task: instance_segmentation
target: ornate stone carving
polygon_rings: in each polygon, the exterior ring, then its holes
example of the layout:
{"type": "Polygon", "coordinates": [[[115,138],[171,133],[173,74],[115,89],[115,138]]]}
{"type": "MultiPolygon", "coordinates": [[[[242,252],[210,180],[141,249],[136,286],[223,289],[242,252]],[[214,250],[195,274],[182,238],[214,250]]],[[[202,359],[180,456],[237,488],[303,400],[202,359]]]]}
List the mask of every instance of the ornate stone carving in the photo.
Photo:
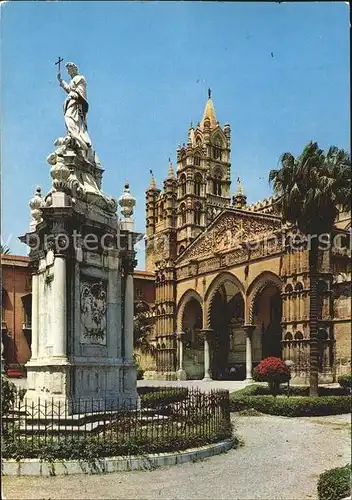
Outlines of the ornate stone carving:
{"type": "Polygon", "coordinates": [[[65,164],[61,158],[53,164],[50,170],[50,174],[52,178],[52,185],[55,191],[67,191],[68,185],[68,179],[70,175],[70,170],[65,164]]]}
{"type": "Polygon", "coordinates": [[[81,322],[82,330],[81,343],[88,343],[106,345],[106,322],[107,300],[106,284],[101,281],[84,281],[81,283],[80,300],[81,322]]]}
{"type": "Polygon", "coordinates": [[[118,202],[121,208],[121,212],[124,217],[129,218],[133,215],[134,207],[136,204],[136,199],[131,195],[129,185],[127,182],[124,187],[124,190],[123,195],[119,198],[118,202]]]}
{"type": "MultiPolygon", "coordinates": [[[[250,241],[257,241],[265,236],[278,231],[281,227],[281,221],[278,219],[273,219],[261,217],[256,214],[246,214],[242,216],[236,213],[232,213],[229,211],[225,211],[215,224],[208,230],[182,254],[182,260],[187,260],[193,258],[203,258],[211,255],[215,252],[231,250],[236,248],[241,242],[250,241]]],[[[264,250],[258,247],[261,245],[257,245],[253,251],[259,254],[264,250]]],[[[274,250],[274,241],[272,241],[269,246],[271,254],[274,250]]]]}
{"type": "Polygon", "coordinates": [[[41,194],[41,190],[40,186],[36,186],[36,191],[34,197],[30,200],[29,205],[31,210],[31,214],[30,231],[35,231],[37,224],[41,222],[42,220],[42,213],[41,208],[43,208],[44,204],[41,194]]]}

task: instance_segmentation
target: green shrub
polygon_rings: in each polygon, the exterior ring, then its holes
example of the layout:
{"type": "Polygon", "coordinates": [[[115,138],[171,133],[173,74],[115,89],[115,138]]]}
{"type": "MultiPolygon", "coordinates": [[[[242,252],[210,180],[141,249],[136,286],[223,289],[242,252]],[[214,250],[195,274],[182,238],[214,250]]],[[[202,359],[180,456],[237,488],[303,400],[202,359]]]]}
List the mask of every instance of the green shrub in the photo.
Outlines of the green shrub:
{"type": "Polygon", "coordinates": [[[259,367],[255,367],[253,370],[253,374],[252,374],[254,382],[264,382],[266,381],[265,377],[264,377],[259,373],[258,368],[259,367]]]}
{"type": "MultiPolygon", "coordinates": [[[[270,395],[270,389],[266,386],[253,384],[247,386],[243,389],[233,392],[233,397],[237,396],[246,395],[250,396],[261,395],[270,395]]],[[[286,395],[289,393],[290,396],[309,396],[309,386],[290,386],[289,391],[287,385],[281,385],[278,394],[281,395],[286,395]]],[[[319,396],[340,396],[349,395],[345,388],[339,387],[319,387],[318,390],[319,396]]]]}
{"type": "Polygon", "coordinates": [[[263,413],[292,417],[301,416],[318,416],[340,414],[349,413],[351,410],[351,401],[349,397],[345,396],[322,396],[314,397],[304,396],[282,397],[277,397],[266,395],[247,395],[232,393],[230,396],[230,407],[232,412],[240,411],[247,409],[254,409],[263,413]]]}
{"type": "Polygon", "coordinates": [[[156,388],[145,387],[137,389],[141,400],[141,404],[142,408],[152,408],[163,407],[168,405],[172,403],[180,402],[187,398],[188,394],[188,388],[181,387],[179,388],[160,387],[156,388]]]}
{"type": "Polygon", "coordinates": [[[351,389],[352,387],[352,374],[345,374],[338,377],[338,382],[342,388],[343,387],[345,389],[351,389]]]}
{"type": "Polygon", "coordinates": [[[320,475],[317,488],[318,490],[318,496],[319,500],[339,500],[347,497],[351,495],[351,465],[345,465],[347,466],[332,469],[327,471],[320,475]]]}
{"type": "Polygon", "coordinates": [[[7,415],[11,407],[15,402],[17,398],[22,401],[26,392],[26,389],[17,388],[15,384],[8,379],[5,375],[1,375],[1,416],[7,415]]]}

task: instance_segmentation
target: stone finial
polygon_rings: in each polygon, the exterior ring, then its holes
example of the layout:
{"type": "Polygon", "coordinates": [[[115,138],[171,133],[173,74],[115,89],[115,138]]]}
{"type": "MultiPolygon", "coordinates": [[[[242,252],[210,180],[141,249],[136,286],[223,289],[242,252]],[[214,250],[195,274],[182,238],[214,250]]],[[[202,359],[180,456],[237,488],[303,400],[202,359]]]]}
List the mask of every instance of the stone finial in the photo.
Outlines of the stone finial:
{"type": "Polygon", "coordinates": [[[243,186],[241,182],[239,176],[237,179],[237,188],[235,196],[233,198],[233,204],[236,209],[243,209],[246,205],[247,198],[246,197],[243,192],[243,186]]]}
{"type": "Polygon", "coordinates": [[[169,157],[168,170],[167,179],[174,179],[175,177],[175,175],[172,163],[170,158],[169,157]]]}
{"type": "Polygon", "coordinates": [[[134,206],[136,205],[136,199],[132,196],[130,192],[129,183],[125,183],[124,190],[122,195],[119,199],[118,202],[121,208],[121,212],[122,214],[125,218],[131,218],[133,214],[134,210],[134,206]]]}
{"type": "Polygon", "coordinates": [[[29,201],[29,206],[31,210],[31,214],[30,231],[35,231],[37,224],[41,222],[42,220],[42,214],[41,209],[44,205],[44,202],[41,195],[41,188],[42,187],[38,186],[36,188],[34,197],[29,201]]]}
{"type": "Polygon", "coordinates": [[[152,170],[150,170],[151,180],[150,184],[147,190],[147,191],[151,190],[152,191],[156,191],[157,189],[155,178],[152,170]]]}
{"type": "Polygon", "coordinates": [[[238,176],[237,181],[237,186],[236,195],[243,195],[243,187],[240,179],[238,176]]]}

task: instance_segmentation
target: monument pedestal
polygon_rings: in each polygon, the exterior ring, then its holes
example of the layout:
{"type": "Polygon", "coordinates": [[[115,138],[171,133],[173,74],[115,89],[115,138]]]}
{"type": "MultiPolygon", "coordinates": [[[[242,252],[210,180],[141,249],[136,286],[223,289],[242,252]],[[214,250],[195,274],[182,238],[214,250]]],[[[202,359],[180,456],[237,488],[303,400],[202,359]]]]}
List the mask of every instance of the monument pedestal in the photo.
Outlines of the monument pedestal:
{"type": "Polygon", "coordinates": [[[115,200],[105,195],[100,188],[102,170],[100,166],[88,163],[70,150],[56,159],[54,175],[51,169],[54,191],[42,199],[39,192],[30,204],[35,217],[31,224],[31,231],[21,238],[31,247],[29,257],[34,270],[33,279],[32,316],[32,359],[26,364],[28,385],[26,399],[36,405],[39,400],[66,405],[70,412],[125,408],[135,408],[138,402],[136,385],[137,375],[133,354],[133,270],[135,263],[134,243],[137,237],[130,223],[127,231],[116,214],[117,204],[115,200]]]}

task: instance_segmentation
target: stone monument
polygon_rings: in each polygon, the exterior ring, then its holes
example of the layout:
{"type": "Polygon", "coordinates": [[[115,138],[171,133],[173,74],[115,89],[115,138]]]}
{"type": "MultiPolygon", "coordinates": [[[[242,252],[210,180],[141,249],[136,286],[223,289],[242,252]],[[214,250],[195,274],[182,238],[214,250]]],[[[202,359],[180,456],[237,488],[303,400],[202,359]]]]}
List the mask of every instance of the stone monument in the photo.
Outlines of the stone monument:
{"type": "Polygon", "coordinates": [[[87,119],[88,105],[85,79],[73,62],[65,64],[71,79],[68,84],[61,78],[59,57],[58,81],[67,94],[64,104],[64,116],[67,134],[54,142],[56,149],[48,157],[53,188],[43,197],[39,187],[30,203],[31,219],[29,232],[19,239],[30,246],[29,257],[33,271],[32,292],[32,356],[26,366],[28,383],[27,400],[51,400],[67,402],[74,413],[76,403],[85,401],[85,408],[96,409],[108,406],[114,408],[129,405],[134,406],[138,399],[136,387],[136,369],[133,358],[133,270],[136,263],[134,245],[138,236],[133,227],[133,209],[135,202],[127,186],[120,202],[123,220],[118,217],[116,200],[102,192],[102,177],[104,172],[87,131],[87,119]]]}

